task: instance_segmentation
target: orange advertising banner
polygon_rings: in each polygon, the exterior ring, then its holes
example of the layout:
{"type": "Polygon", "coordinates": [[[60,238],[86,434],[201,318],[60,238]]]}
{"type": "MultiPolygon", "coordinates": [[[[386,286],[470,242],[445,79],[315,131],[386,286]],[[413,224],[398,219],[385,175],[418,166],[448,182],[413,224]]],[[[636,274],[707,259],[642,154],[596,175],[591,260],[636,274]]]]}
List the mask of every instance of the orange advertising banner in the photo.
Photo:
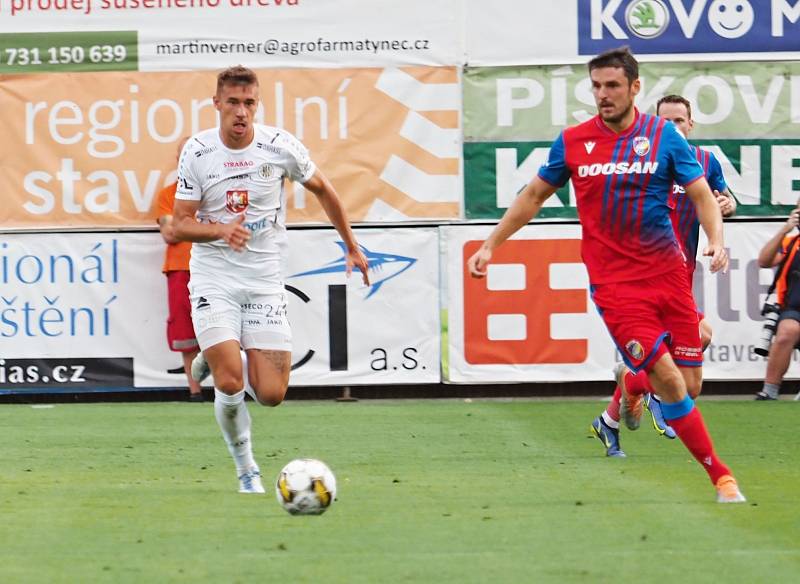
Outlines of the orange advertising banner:
{"type": "MultiPolygon", "coordinates": [[[[174,181],[178,146],[183,138],[218,123],[211,98],[216,86],[216,71],[166,73],[113,72],[10,75],[0,78],[0,97],[6,122],[0,150],[4,168],[0,180],[5,203],[0,209],[1,228],[79,228],[152,226],[155,220],[157,191],[174,181]]],[[[376,222],[459,218],[462,187],[459,158],[461,147],[459,74],[455,67],[412,67],[343,69],[259,70],[261,106],[256,121],[283,128],[297,136],[309,148],[312,158],[338,190],[352,222],[376,222]]],[[[297,224],[325,221],[325,216],[313,195],[289,183],[288,222],[297,224]]]]}

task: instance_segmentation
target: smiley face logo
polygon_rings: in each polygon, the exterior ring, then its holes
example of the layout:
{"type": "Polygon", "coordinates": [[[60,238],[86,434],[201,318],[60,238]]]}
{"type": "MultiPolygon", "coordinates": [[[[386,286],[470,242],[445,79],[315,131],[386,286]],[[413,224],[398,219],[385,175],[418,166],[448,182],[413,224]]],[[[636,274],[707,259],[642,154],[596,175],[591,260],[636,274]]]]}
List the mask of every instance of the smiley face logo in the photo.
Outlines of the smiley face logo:
{"type": "Polygon", "coordinates": [[[724,38],[733,39],[741,37],[751,29],[754,19],[754,12],[749,0],[714,0],[709,7],[708,16],[709,25],[716,34],[724,38]]]}

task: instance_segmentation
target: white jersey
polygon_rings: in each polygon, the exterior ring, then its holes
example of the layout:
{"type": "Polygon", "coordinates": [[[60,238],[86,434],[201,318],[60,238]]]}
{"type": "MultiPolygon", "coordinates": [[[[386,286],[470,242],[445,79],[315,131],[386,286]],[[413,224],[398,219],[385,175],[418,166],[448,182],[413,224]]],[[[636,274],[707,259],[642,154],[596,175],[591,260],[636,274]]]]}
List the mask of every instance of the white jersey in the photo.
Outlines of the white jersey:
{"type": "Polygon", "coordinates": [[[254,140],[245,148],[233,151],[224,145],[216,128],[198,133],[185,145],[180,158],[176,199],[200,201],[197,218],[201,223],[228,223],[244,212],[244,226],[252,232],[245,251],[235,252],[222,240],[203,243],[193,242],[190,266],[192,284],[217,282],[246,288],[273,291],[282,291],[282,267],[285,263],[286,245],[284,178],[305,183],[316,171],[307,150],[297,138],[282,129],[254,124],[254,140]]]}

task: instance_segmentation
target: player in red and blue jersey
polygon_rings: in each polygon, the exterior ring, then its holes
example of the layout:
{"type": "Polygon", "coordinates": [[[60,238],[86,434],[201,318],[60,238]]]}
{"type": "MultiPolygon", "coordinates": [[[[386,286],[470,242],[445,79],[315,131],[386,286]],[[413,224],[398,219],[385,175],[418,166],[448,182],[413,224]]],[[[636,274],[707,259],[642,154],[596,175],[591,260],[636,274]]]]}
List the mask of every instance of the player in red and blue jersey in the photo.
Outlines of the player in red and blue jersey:
{"type": "MultiPolygon", "coordinates": [[[[603,442],[608,456],[625,456],[620,446],[618,431],[620,418],[624,418],[627,428],[634,430],[638,428],[641,412],[637,397],[644,396],[644,405],[651,414],[654,429],[660,434],[672,439],[676,437],[674,431],[663,418],[659,401],[645,372],[634,373],[628,370],[623,363],[614,370],[617,386],[610,403],[604,412],[592,422],[592,432],[603,442]],[[637,403],[620,411],[623,383],[628,393],[637,403]]],[[[671,218],[673,227],[686,259],[686,267],[690,287],[692,287],[697,255],[700,225],[695,207],[680,184],[674,183],[670,205],[672,209],[671,218]]],[[[711,152],[690,145],[690,149],[702,168],[719,206],[723,217],[730,217],[736,212],[736,202],[725,181],[720,163],[711,152]]],[[[694,126],[691,114],[691,103],[680,95],[667,95],[659,100],[656,106],[657,116],[672,122],[683,135],[688,137],[694,126]]],[[[698,311],[701,342],[704,351],[712,339],[711,327],[702,312],[698,311]]],[[[690,393],[693,400],[698,395],[690,393]]]]}
{"type": "Polygon", "coordinates": [[[699,221],[709,241],[703,253],[711,258],[711,272],[727,269],[728,260],[723,240],[721,214],[699,163],[674,125],[658,117],[640,113],[634,106],[634,99],[641,89],[637,61],[626,47],[605,52],[589,61],[589,71],[598,115],[581,124],[564,130],[552,145],[548,160],[516,199],[486,241],[466,264],[473,277],[484,277],[494,249],[531,220],[556,190],[571,179],[575,190],[578,214],[582,227],[582,257],[588,272],[594,301],[628,367],[634,371],[645,370],[662,402],[663,414],[694,458],[703,466],[715,486],[719,503],[745,501],[728,467],[718,458],[702,416],[686,390],[698,391],[702,380],[702,357],[696,308],[685,270],[684,257],[672,227],[669,204],[673,181],[682,184],[697,210],[699,221]]]}

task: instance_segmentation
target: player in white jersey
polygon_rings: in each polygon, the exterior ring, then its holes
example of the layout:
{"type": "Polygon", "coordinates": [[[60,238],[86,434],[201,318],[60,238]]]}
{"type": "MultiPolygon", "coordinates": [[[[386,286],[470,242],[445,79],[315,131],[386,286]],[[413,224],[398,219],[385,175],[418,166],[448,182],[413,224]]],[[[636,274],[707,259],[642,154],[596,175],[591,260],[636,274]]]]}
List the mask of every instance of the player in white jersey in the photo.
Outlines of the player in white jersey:
{"type": "Polygon", "coordinates": [[[249,69],[237,65],[218,74],[214,104],[220,115],[220,127],[198,133],[184,146],[179,166],[179,178],[174,209],[175,236],[193,242],[189,284],[194,326],[202,353],[201,366],[207,362],[215,382],[215,415],[235,463],[242,493],[264,493],[259,469],[253,457],[250,436],[250,417],[244,402],[245,389],[263,405],[280,405],[288,387],[291,360],[291,332],[286,313],[287,300],[281,270],[287,251],[284,180],[295,180],[314,193],[346,246],[347,275],[356,267],[362,272],[364,283],[368,285],[368,262],[358,246],[335,189],[310,159],[306,148],[288,132],[252,122],[259,103],[258,77],[249,69]]]}

